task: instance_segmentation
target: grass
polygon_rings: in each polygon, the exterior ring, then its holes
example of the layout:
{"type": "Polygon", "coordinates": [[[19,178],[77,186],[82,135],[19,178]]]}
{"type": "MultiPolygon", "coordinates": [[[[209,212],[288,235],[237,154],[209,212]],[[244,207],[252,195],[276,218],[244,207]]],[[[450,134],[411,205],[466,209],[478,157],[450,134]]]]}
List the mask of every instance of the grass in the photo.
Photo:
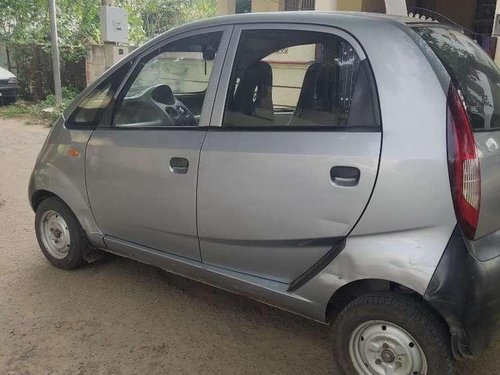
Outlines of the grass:
{"type": "Polygon", "coordinates": [[[44,100],[37,103],[20,100],[10,105],[0,105],[0,118],[21,118],[25,119],[25,124],[41,123],[50,126],[55,122],[64,110],[78,94],[76,90],[64,87],[62,92],[63,100],[61,107],[56,107],[54,95],[50,95],[44,100]],[[42,111],[47,108],[54,108],[53,112],[48,112],[42,111]]]}
{"type": "Polygon", "coordinates": [[[33,106],[23,101],[19,101],[13,104],[0,106],[0,117],[7,118],[13,118],[29,116],[33,115],[33,106]]]}

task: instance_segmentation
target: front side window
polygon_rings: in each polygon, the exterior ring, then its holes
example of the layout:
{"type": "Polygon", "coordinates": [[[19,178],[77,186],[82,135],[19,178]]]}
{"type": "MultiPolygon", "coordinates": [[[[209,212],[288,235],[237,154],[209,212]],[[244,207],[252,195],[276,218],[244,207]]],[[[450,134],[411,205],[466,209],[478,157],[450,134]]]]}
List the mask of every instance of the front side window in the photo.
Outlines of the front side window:
{"type": "Polygon", "coordinates": [[[124,89],[114,114],[114,125],[127,127],[172,126],[197,126],[198,124],[213,65],[217,52],[222,32],[215,32],[180,39],[156,50],[145,57],[140,61],[124,89]]]}
{"type": "Polygon", "coordinates": [[[99,122],[102,115],[108,106],[114,94],[130,69],[132,64],[128,62],[118,69],[108,78],[101,83],[83,99],[73,112],[69,117],[67,123],[71,127],[95,127],[99,122]]]}
{"type": "Polygon", "coordinates": [[[297,30],[249,30],[242,33],[233,68],[222,125],[228,127],[302,127],[318,126],[341,127],[352,126],[371,127],[378,126],[376,97],[370,69],[366,59],[361,60],[352,45],[340,36],[327,33],[297,30]]]}

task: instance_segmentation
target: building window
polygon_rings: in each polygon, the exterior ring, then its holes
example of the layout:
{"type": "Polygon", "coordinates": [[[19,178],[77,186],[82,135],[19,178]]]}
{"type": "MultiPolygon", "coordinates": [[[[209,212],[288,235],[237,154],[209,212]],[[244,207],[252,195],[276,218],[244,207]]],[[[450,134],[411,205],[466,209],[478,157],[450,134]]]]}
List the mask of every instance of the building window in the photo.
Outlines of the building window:
{"type": "Polygon", "coordinates": [[[285,0],[285,11],[304,10],[315,10],[315,0],[285,0]]]}
{"type": "Polygon", "coordinates": [[[236,14],[245,13],[251,13],[251,0],[236,0],[235,11],[236,14]]]}

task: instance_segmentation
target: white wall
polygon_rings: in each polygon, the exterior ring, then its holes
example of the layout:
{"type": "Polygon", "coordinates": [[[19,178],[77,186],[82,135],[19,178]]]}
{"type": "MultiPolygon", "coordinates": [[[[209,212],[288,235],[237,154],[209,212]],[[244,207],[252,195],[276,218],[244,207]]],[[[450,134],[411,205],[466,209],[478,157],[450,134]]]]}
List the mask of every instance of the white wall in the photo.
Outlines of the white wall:
{"type": "MultiPolygon", "coordinates": [[[[497,46],[494,60],[497,65],[500,66],[500,38],[497,38],[497,46]]],[[[496,6],[495,14],[500,14],[500,1],[497,1],[496,6]]]]}

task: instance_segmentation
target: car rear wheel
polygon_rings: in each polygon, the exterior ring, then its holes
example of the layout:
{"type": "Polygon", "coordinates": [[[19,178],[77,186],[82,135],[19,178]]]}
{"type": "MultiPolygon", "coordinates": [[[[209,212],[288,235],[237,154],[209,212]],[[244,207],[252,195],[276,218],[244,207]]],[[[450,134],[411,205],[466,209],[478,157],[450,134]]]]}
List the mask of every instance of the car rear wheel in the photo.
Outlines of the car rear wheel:
{"type": "Polygon", "coordinates": [[[409,375],[454,375],[454,366],[449,344],[449,334],[443,323],[424,305],[410,297],[393,293],[361,296],[349,303],[339,315],[334,324],[333,331],[335,374],[358,374],[365,375],[380,374],[409,375]]]}
{"type": "Polygon", "coordinates": [[[81,266],[84,262],[83,254],[84,250],[87,245],[85,234],[78,221],[66,204],[56,197],[51,197],[42,201],[36,210],[35,225],[36,236],[41,249],[46,258],[54,265],[59,268],[66,269],[72,269],[81,266]]]}

